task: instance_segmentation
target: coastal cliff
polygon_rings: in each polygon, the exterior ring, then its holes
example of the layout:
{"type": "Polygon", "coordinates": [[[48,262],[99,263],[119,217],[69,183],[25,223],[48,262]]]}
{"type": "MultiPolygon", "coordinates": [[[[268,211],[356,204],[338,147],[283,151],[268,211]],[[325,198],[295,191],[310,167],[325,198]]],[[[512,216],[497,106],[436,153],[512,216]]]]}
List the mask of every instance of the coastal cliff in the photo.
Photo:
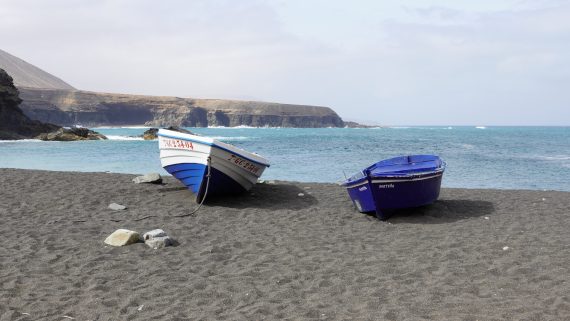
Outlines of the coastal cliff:
{"type": "Polygon", "coordinates": [[[0,139],[5,140],[31,138],[42,133],[50,132],[59,129],[59,127],[51,124],[45,124],[38,121],[30,120],[19,107],[21,100],[19,97],[18,89],[14,86],[12,77],[6,73],[3,69],[0,69],[0,139]]]}
{"type": "Polygon", "coordinates": [[[101,93],[77,90],[59,78],[27,62],[0,49],[0,67],[6,70],[13,78],[13,82],[20,91],[20,97],[23,101],[20,107],[26,115],[32,119],[64,126],[80,125],[85,126],[145,126],[160,127],[173,126],[196,127],[218,126],[233,127],[238,126],[267,127],[344,127],[344,122],[333,110],[327,107],[272,103],[268,102],[186,98],[121,94],[101,93]]]}
{"type": "Polygon", "coordinates": [[[157,127],[166,126],[179,126],[196,127],[219,126],[233,127],[242,125],[257,127],[344,127],[344,122],[332,109],[325,107],[272,103],[267,102],[188,98],[101,93],[75,90],[29,88],[21,87],[22,109],[30,118],[65,126],[80,124],[84,126],[129,126],[141,125],[157,127]]]}

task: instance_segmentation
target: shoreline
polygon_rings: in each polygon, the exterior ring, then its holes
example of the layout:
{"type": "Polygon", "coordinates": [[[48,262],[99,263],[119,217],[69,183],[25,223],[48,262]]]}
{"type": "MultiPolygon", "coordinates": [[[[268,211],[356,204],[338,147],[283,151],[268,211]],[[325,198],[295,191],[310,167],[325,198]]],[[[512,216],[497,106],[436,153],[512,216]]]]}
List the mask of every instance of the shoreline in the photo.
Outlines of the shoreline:
{"type": "Polygon", "coordinates": [[[273,184],[259,184],[243,196],[207,201],[195,217],[180,217],[196,207],[190,192],[172,178],[165,176],[164,185],[133,184],[131,174],[44,171],[1,168],[0,173],[0,232],[7,241],[0,248],[0,320],[58,319],[67,316],[80,320],[153,319],[195,319],[238,320],[267,319],[316,320],[415,320],[438,319],[485,320],[520,319],[558,320],[570,318],[570,290],[569,221],[570,193],[555,191],[468,189],[442,188],[439,201],[430,206],[398,212],[385,222],[355,211],[343,187],[332,184],[277,181],[273,184]],[[142,233],[160,227],[177,241],[177,246],[154,250],[142,243],[116,248],[104,245],[103,240],[117,228],[128,228],[142,233]],[[106,207],[114,202],[128,206],[126,211],[112,211],[106,207]]]}
{"type": "MultiPolygon", "coordinates": [[[[106,171],[67,171],[44,169],[18,168],[11,167],[0,167],[0,171],[5,170],[28,171],[50,172],[55,173],[95,174],[110,174],[131,176],[133,178],[137,176],[143,175],[146,173],[130,173],[106,171]]],[[[524,192],[551,192],[570,193],[570,191],[550,189],[516,189],[506,188],[464,187],[447,186],[442,185],[441,190],[462,190],[485,191],[501,191],[524,192]]],[[[272,181],[282,184],[292,184],[301,185],[305,184],[316,185],[330,185],[341,186],[338,182],[343,181],[331,182],[299,181],[292,181],[276,179],[260,179],[257,184],[257,185],[266,183],[272,181]]],[[[164,179],[172,179],[172,184],[176,184],[176,180],[172,176],[165,172],[161,172],[162,168],[157,171],[164,179]]],[[[152,142],[157,140],[147,140],[152,142]]],[[[44,141],[38,140],[39,143],[44,141]]],[[[114,139],[118,141],[122,139],[114,139]]],[[[35,140],[27,140],[30,141],[37,141],[35,140]]],[[[14,142],[12,141],[4,141],[7,142],[14,142]]],[[[57,142],[58,144],[63,142],[57,142]]]]}

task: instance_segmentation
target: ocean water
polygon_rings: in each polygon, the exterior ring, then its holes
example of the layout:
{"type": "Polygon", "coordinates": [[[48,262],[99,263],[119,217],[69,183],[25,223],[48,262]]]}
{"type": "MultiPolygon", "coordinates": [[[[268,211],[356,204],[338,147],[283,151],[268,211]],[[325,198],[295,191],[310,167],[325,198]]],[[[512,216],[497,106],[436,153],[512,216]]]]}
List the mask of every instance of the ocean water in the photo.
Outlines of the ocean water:
{"type": "MultiPolygon", "coordinates": [[[[357,171],[381,159],[408,154],[438,154],[447,161],[448,167],[443,180],[443,187],[551,190],[570,191],[570,127],[399,127],[360,129],[338,128],[306,129],[280,128],[187,128],[201,135],[209,136],[259,154],[270,160],[271,166],[261,178],[308,182],[337,182],[357,171]]],[[[168,175],[160,166],[158,143],[131,137],[142,134],[147,128],[95,128],[109,137],[108,141],[69,142],[11,141],[0,141],[0,167],[70,171],[133,173],[159,172],[168,175]]]]}

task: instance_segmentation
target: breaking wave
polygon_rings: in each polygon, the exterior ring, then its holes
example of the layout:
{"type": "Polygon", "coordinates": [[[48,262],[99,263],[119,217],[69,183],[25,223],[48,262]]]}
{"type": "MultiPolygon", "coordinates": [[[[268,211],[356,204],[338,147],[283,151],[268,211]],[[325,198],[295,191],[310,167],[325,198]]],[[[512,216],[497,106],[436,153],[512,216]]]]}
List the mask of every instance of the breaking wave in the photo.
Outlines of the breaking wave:
{"type": "Polygon", "coordinates": [[[109,140],[128,141],[140,141],[145,140],[141,137],[128,136],[112,135],[108,135],[106,136],[109,140]]]}

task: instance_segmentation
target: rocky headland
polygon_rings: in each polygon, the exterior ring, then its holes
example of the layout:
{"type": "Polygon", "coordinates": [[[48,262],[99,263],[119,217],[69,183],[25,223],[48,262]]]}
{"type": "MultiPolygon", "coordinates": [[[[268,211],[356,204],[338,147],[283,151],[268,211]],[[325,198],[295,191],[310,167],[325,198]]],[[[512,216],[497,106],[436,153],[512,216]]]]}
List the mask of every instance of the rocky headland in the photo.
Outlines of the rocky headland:
{"type": "Polygon", "coordinates": [[[12,77],[2,69],[0,69],[0,139],[6,140],[32,138],[42,133],[50,132],[59,129],[59,126],[43,123],[39,121],[32,120],[27,117],[19,107],[21,101],[18,90],[14,85],[12,77]]]}
{"type": "Polygon", "coordinates": [[[20,96],[23,102],[20,106],[24,113],[32,119],[64,126],[80,125],[89,127],[102,126],[145,126],[160,127],[173,126],[196,127],[218,126],[231,127],[239,126],[266,127],[345,127],[344,121],[330,108],[325,107],[264,102],[212,99],[202,99],[105,93],[78,90],[59,78],[27,62],[0,49],[0,68],[4,69],[13,77],[15,85],[20,89],[20,96]]]}
{"type": "Polygon", "coordinates": [[[31,119],[25,115],[20,106],[21,101],[18,90],[14,85],[12,77],[4,70],[0,68],[0,140],[8,140],[27,139],[34,138],[43,140],[60,141],[89,140],[97,140],[106,139],[106,137],[93,131],[83,128],[63,128],[60,126],[31,119]]]}
{"type": "Polygon", "coordinates": [[[236,126],[271,127],[344,127],[344,122],[332,109],[325,107],[273,103],[267,102],[209,99],[201,99],[104,93],[62,89],[45,89],[20,87],[21,96],[23,100],[22,109],[30,118],[65,126],[79,124],[90,127],[99,126],[133,126],[140,125],[158,127],[172,126],[195,127],[219,126],[232,127],[236,126]]]}

